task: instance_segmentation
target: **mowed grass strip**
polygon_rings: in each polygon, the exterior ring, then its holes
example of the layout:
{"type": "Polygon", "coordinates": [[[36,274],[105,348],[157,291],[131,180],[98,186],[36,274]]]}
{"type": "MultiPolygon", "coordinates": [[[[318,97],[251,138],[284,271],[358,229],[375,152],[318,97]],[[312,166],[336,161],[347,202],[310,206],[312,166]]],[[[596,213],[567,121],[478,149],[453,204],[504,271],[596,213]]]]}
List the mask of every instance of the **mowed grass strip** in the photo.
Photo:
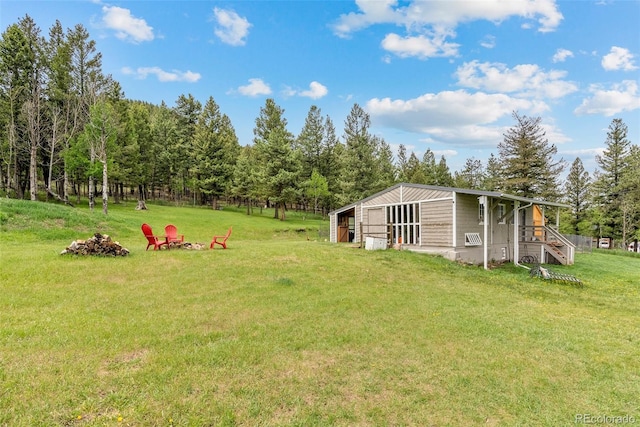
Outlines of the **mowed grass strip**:
{"type": "Polygon", "coordinates": [[[530,278],[525,270],[509,266],[491,271],[455,264],[444,259],[401,251],[370,251],[325,242],[318,232],[327,222],[292,214],[285,223],[270,218],[271,211],[250,218],[240,212],[153,206],[146,212],[134,212],[132,206],[115,206],[107,218],[85,210],[1,201],[0,208],[5,217],[0,238],[0,382],[0,425],[550,425],[572,425],[577,414],[631,415],[640,420],[640,345],[639,259],[605,254],[578,254],[576,266],[558,269],[579,276],[585,283],[584,289],[530,278]],[[160,234],[165,223],[173,222],[188,240],[208,243],[211,236],[234,226],[228,249],[148,251],[139,226],[148,221],[160,234]],[[89,238],[95,230],[109,234],[132,252],[125,258],[58,256],[72,238],[89,238]],[[28,213],[36,205],[35,220],[28,213]]]}

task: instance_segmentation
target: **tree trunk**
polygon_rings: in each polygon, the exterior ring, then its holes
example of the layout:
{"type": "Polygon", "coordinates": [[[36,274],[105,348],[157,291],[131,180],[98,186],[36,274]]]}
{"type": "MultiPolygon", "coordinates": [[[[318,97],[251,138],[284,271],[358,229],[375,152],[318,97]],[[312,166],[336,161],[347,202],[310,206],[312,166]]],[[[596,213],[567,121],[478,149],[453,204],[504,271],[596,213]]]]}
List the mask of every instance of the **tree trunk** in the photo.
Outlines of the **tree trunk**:
{"type": "Polygon", "coordinates": [[[103,214],[108,215],[108,195],[109,191],[108,186],[108,180],[107,161],[105,160],[101,163],[103,164],[102,175],[102,206],[103,214]]]}

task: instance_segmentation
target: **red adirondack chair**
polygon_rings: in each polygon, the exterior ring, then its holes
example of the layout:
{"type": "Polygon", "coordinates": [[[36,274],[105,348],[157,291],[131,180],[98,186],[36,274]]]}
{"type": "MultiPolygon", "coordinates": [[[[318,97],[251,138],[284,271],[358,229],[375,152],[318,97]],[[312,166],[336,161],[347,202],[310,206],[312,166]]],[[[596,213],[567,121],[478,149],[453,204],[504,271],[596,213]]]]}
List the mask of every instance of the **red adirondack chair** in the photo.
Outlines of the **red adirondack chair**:
{"type": "Polygon", "coordinates": [[[216,244],[220,245],[224,249],[226,249],[226,242],[229,237],[230,236],[232,231],[232,227],[230,227],[227,232],[226,235],[222,236],[213,236],[213,239],[210,245],[210,249],[213,249],[216,244]]]}
{"type": "Polygon", "coordinates": [[[167,239],[158,237],[153,234],[151,226],[145,223],[141,227],[143,233],[147,239],[148,243],[146,249],[153,245],[154,250],[159,250],[164,245],[169,250],[169,243],[167,239]]]}
{"type": "Polygon", "coordinates": [[[177,233],[177,229],[175,225],[171,224],[169,224],[165,226],[165,236],[170,246],[172,242],[173,243],[182,244],[184,241],[184,235],[180,234],[177,233]]]}

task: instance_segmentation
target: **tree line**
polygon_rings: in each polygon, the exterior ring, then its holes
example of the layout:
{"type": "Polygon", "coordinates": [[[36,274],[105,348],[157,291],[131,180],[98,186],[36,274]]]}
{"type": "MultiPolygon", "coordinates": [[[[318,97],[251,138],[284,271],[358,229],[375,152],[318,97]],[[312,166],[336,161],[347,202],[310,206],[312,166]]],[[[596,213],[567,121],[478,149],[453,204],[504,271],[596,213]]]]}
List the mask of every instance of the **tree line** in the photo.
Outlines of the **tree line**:
{"type": "Polygon", "coordinates": [[[370,132],[370,116],[356,103],[344,121],[343,133],[339,137],[332,119],[313,104],[298,135],[289,131],[285,111],[271,98],[267,99],[255,120],[253,144],[241,146],[229,117],[223,113],[211,95],[203,104],[190,94],[180,95],[172,107],[127,99],[115,78],[102,72],[102,56],[82,24],[65,30],[57,20],[45,38],[34,21],[27,15],[4,31],[0,39],[0,193],[10,197],[34,200],[44,197],[74,205],[86,198],[93,210],[96,197],[101,196],[103,213],[107,213],[110,198],[116,203],[123,199],[158,200],[206,205],[216,208],[221,200],[245,205],[249,215],[255,206],[272,205],[277,218],[284,219],[290,207],[324,213],[375,193],[398,182],[405,182],[500,191],[525,197],[567,202],[571,207],[565,219],[566,232],[595,236],[605,235],[624,240],[638,235],[640,212],[640,163],[638,146],[628,142],[626,125],[619,119],[613,119],[606,137],[606,149],[597,159],[600,169],[590,176],[578,157],[573,163],[564,182],[560,179],[566,166],[564,160],[556,160],[557,148],[547,140],[540,119],[513,112],[514,123],[485,164],[476,158],[467,159],[462,170],[451,173],[444,156],[437,158],[429,148],[421,158],[401,144],[395,156],[386,140],[370,132]]]}

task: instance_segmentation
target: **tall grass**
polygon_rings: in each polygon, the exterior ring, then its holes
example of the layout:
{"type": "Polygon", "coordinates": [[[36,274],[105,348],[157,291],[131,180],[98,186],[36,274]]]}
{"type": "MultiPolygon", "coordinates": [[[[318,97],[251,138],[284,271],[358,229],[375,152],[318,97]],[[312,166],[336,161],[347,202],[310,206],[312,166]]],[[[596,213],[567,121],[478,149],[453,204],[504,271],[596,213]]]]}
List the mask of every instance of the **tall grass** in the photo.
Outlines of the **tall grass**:
{"type": "Polygon", "coordinates": [[[111,208],[108,217],[83,209],[1,200],[0,209],[7,219],[0,227],[0,350],[0,425],[184,425],[572,425],[578,414],[634,416],[640,421],[640,322],[639,259],[605,254],[578,254],[575,267],[557,268],[580,277],[586,284],[581,288],[529,278],[525,270],[508,266],[492,271],[452,263],[440,258],[400,251],[366,251],[347,245],[328,244],[317,234],[327,222],[292,214],[285,223],[271,218],[272,211],[249,217],[238,211],[154,206],[142,213],[127,205],[111,208]],[[170,221],[190,240],[208,243],[210,236],[234,226],[228,249],[148,251],[139,226],[146,221],[159,231],[170,221]],[[132,252],[127,258],[104,258],[57,255],[74,238],[85,238],[98,231],[111,235],[132,252]]]}

